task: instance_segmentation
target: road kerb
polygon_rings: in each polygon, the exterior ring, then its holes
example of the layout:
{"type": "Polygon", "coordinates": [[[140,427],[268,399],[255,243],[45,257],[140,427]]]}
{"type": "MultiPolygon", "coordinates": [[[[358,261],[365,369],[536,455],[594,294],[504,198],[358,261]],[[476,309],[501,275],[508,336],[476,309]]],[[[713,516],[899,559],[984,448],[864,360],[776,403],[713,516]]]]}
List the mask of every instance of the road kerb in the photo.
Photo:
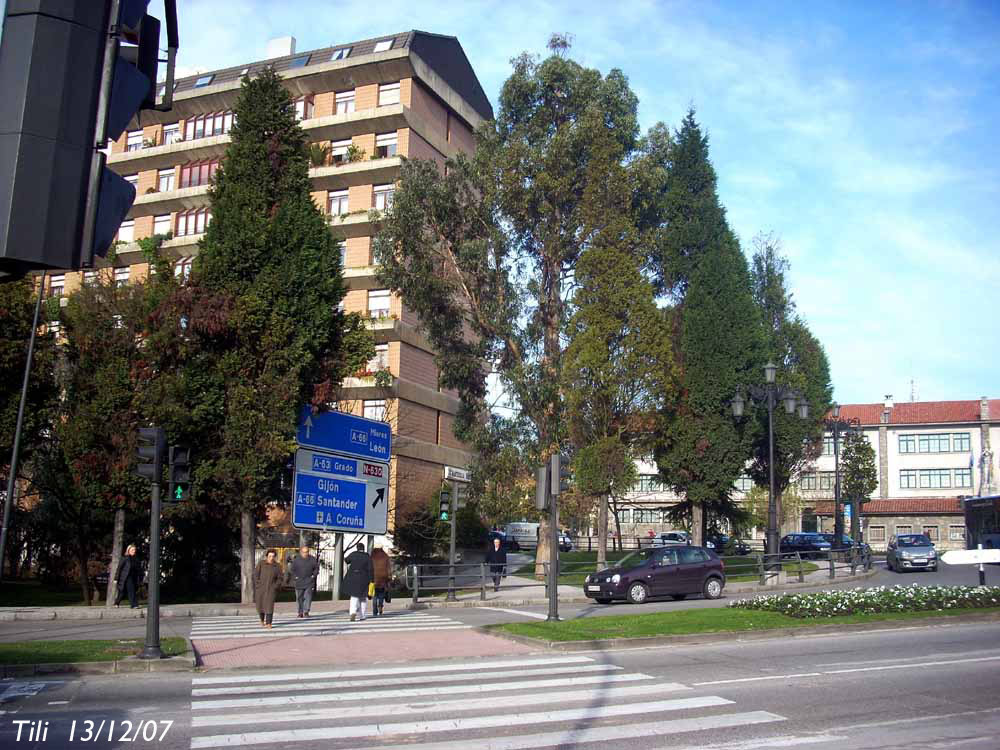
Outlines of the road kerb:
{"type": "Polygon", "coordinates": [[[134,657],[110,661],[0,665],[0,678],[22,678],[27,677],[69,674],[88,675],[118,674],[160,672],[181,672],[193,670],[197,665],[196,657],[189,639],[185,639],[188,646],[184,654],[157,660],[145,660],[134,657]]]}

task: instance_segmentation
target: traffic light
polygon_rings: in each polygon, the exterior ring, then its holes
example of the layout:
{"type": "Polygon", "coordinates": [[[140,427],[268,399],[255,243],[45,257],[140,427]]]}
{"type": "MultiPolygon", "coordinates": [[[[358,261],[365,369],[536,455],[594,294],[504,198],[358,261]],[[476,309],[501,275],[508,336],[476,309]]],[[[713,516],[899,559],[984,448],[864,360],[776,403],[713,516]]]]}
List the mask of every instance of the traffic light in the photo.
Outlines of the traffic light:
{"type": "Polygon", "coordinates": [[[172,446],[169,449],[169,493],[165,502],[182,502],[189,499],[191,478],[190,465],[190,447],[172,446]]]}
{"type": "MultiPolygon", "coordinates": [[[[20,274],[39,268],[74,269],[89,263],[95,251],[103,256],[136,197],[134,187],[104,166],[103,146],[108,139],[117,139],[142,108],[154,105],[160,22],[145,13],[149,0],[7,0],[0,53],[0,141],[0,273],[20,274]],[[121,41],[132,41],[134,46],[122,46],[121,41]],[[112,19],[112,8],[120,13],[112,19]]],[[[176,0],[164,0],[168,31],[168,90],[159,109],[172,103],[173,64],[177,46],[176,0]]]]}
{"type": "Polygon", "coordinates": [[[569,490],[571,477],[570,462],[570,458],[561,454],[552,454],[550,461],[550,466],[551,494],[554,496],[569,490]]]}
{"type": "Polygon", "coordinates": [[[448,521],[450,517],[451,506],[451,493],[449,489],[441,489],[439,496],[439,503],[440,509],[439,516],[439,520],[444,521],[448,521]]]}
{"type": "Polygon", "coordinates": [[[541,511],[547,509],[549,501],[548,491],[548,479],[549,473],[547,464],[536,468],[536,487],[535,506],[537,510],[541,511]]]}
{"type": "Polygon", "coordinates": [[[158,483],[162,481],[163,465],[164,454],[166,453],[166,438],[164,430],[159,427],[145,427],[138,430],[137,458],[138,462],[136,470],[137,475],[153,483],[158,483]]]}

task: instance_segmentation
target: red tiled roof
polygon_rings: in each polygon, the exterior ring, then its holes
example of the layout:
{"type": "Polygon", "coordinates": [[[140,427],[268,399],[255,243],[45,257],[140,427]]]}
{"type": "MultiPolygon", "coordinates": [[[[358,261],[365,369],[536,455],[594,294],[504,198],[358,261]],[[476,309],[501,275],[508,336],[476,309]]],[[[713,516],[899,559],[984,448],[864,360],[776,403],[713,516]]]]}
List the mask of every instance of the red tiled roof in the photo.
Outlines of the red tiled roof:
{"type": "MultiPolygon", "coordinates": [[[[963,514],[961,500],[957,497],[873,499],[863,505],[862,515],[917,515],[940,514],[963,514]]],[[[823,501],[812,506],[817,515],[833,515],[833,502],[823,501]]]]}
{"type": "MultiPolygon", "coordinates": [[[[980,420],[980,400],[955,401],[901,402],[894,405],[890,410],[889,425],[913,424],[926,424],[976,422],[980,420]]],[[[883,403],[841,405],[840,414],[841,419],[858,419],[862,425],[879,425],[885,407],[883,403]]],[[[1000,421],[1000,399],[989,399],[988,404],[989,419],[1000,421]]]]}

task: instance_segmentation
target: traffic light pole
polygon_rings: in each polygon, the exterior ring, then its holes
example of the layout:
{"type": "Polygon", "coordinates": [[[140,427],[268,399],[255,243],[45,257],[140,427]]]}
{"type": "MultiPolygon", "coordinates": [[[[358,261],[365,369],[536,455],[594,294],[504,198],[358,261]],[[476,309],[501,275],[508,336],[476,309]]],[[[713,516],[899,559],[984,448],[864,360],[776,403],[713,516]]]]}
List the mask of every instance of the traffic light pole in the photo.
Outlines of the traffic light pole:
{"type": "Polygon", "coordinates": [[[451,493],[450,522],[449,565],[449,586],[446,601],[456,601],[455,586],[455,568],[456,546],[456,521],[458,505],[458,500],[457,487],[454,482],[451,482],[451,493]]]}
{"type": "Polygon", "coordinates": [[[159,628],[160,544],[160,517],[161,511],[160,488],[160,480],[152,482],[151,497],[150,554],[148,573],[148,599],[146,617],[146,628],[145,645],[138,658],[143,659],[162,659],[159,628]]]}

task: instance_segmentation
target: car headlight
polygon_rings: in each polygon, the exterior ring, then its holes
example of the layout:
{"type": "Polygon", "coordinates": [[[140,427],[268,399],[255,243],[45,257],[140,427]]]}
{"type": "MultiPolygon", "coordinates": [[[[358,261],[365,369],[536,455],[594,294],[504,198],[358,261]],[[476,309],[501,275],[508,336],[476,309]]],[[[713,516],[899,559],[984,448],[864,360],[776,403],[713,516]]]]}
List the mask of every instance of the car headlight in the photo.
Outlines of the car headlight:
{"type": "Polygon", "coordinates": [[[590,583],[591,581],[591,576],[588,574],[585,579],[585,583],[590,583]]]}
{"type": "Polygon", "coordinates": [[[930,550],[927,556],[930,557],[936,557],[936,551],[934,550],[930,550]]]}
{"type": "Polygon", "coordinates": [[[612,576],[611,581],[612,583],[616,584],[620,583],[621,578],[620,574],[616,574],[612,576]]]}

